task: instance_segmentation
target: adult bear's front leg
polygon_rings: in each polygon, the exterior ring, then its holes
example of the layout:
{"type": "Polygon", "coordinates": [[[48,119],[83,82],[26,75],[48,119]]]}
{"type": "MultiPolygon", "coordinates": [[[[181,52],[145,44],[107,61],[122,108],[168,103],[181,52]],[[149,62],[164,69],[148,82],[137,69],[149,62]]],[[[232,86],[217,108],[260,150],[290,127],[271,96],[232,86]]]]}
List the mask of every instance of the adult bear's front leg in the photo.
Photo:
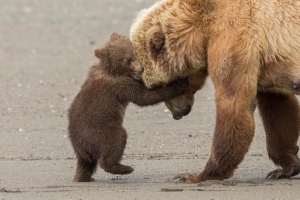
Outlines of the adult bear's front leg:
{"type": "Polygon", "coordinates": [[[201,181],[214,179],[219,180],[230,178],[233,174],[238,165],[243,159],[248,150],[253,138],[255,129],[255,125],[253,115],[252,105],[255,100],[253,96],[251,97],[241,96],[243,95],[232,98],[234,99],[223,99],[217,101],[217,118],[211,153],[209,160],[204,170],[200,175],[199,178],[201,181]],[[241,103],[244,102],[245,104],[241,103]]]}
{"type": "Polygon", "coordinates": [[[177,177],[186,183],[195,183],[207,180],[223,180],[231,177],[238,165],[243,159],[251,144],[255,129],[253,115],[253,110],[251,110],[251,98],[247,99],[241,95],[240,97],[235,97],[229,98],[219,97],[217,101],[217,118],[214,136],[212,145],[211,154],[204,170],[199,175],[187,173],[178,175],[177,177]]]}
{"type": "MultiPolygon", "coordinates": [[[[253,138],[255,129],[253,114],[256,102],[257,85],[259,66],[259,57],[257,51],[245,47],[242,39],[238,40],[239,42],[234,45],[229,43],[222,46],[216,44],[222,44],[222,41],[216,41],[209,49],[208,62],[209,66],[208,68],[209,74],[215,86],[216,94],[216,106],[217,114],[215,131],[214,133],[211,154],[205,168],[201,173],[196,175],[188,173],[182,174],[176,177],[187,183],[195,183],[207,180],[223,180],[231,177],[238,165],[243,159],[248,150],[253,138]]],[[[229,41],[224,35],[223,41],[229,41]]]]}

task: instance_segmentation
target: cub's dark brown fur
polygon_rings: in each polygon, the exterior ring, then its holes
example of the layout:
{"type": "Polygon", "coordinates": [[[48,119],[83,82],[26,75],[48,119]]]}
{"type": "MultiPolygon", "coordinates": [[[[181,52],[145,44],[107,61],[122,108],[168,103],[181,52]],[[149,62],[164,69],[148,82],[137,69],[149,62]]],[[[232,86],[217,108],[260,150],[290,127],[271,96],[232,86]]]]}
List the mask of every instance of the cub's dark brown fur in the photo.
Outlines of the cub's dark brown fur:
{"type": "Polygon", "coordinates": [[[164,87],[148,90],[141,80],[143,69],[139,63],[135,61],[132,45],[128,37],[113,33],[109,42],[103,48],[95,50],[95,56],[99,59],[99,63],[92,67],[87,78],[80,91],[74,100],[69,110],[69,134],[71,142],[76,154],[78,162],[74,181],[83,182],[92,181],[91,175],[96,171],[97,163],[107,172],[114,174],[128,174],[135,170],[131,167],[120,164],[126,143],[127,135],[126,131],[122,126],[125,110],[129,102],[142,106],[152,105],[172,98],[182,93],[187,86],[187,81],[182,79],[164,87]]]}

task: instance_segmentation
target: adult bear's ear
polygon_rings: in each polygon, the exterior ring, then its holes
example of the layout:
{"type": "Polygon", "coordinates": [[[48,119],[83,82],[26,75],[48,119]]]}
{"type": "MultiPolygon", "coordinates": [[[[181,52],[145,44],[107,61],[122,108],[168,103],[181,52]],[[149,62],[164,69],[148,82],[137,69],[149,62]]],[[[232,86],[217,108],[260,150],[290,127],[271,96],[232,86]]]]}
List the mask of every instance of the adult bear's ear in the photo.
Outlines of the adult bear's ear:
{"type": "Polygon", "coordinates": [[[165,43],[165,37],[162,31],[159,27],[153,27],[148,31],[146,36],[147,48],[149,49],[150,55],[152,59],[157,60],[158,57],[161,51],[164,47],[165,43]]]}
{"type": "Polygon", "coordinates": [[[123,37],[119,34],[114,32],[110,35],[110,42],[116,41],[122,38],[123,37]]]}
{"type": "Polygon", "coordinates": [[[96,49],[94,50],[94,54],[97,58],[102,59],[108,58],[109,54],[108,56],[109,52],[108,49],[104,48],[100,48],[102,49],[96,49]]]}

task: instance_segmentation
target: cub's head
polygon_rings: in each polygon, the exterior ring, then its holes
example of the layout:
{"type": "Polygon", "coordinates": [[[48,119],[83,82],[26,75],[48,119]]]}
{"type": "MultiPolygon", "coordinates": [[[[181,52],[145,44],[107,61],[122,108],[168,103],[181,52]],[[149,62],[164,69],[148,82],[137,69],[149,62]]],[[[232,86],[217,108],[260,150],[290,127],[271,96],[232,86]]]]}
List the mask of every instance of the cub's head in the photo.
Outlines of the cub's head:
{"type": "Polygon", "coordinates": [[[101,63],[101,67],[103,67],[105,71],[111,75],[116,76],[128,76],[138,80],[142,80],[142,74],[144,70],[143,66],[139,64],[136,60],[134,55],[132,43],[128,37],[116,33],[112,33],[108,42],[103,47],[99,49],[95,49],[94,52],[95,56],[100,59],[101,63]]]}

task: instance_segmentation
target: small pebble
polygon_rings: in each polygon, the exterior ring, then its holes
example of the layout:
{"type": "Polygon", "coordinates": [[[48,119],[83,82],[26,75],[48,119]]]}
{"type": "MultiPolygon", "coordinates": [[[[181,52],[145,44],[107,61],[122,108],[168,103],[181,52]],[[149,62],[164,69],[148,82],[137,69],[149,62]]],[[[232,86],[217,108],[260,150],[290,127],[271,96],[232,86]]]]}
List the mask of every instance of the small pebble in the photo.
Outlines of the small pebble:
{"type": "Polygon", "coordinates": [[[32,8],[30,7],[24,7],[23,10],[23,12],[27,14],[31,14],[32,12],[32,8]]]}
{"type": "Polygon", "coordinates": [[[31,49],[30,52],[32,54],[36,54],[37,53],[36,49],[31,49]]]}

